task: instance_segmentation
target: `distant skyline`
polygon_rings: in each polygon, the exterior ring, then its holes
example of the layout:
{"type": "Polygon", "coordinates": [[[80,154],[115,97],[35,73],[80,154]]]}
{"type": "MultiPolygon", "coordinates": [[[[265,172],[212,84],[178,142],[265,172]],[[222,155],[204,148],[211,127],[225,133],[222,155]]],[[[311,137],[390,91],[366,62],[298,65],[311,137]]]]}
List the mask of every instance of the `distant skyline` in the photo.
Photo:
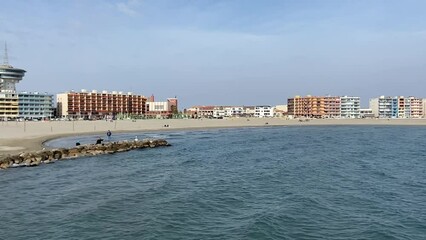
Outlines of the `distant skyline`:
{"type": "Polygon", "coordinates": [[[123,1],[83,0],[32,0],[26,1],[2,0],[0,13],[0,42],[8,44],[9,64],[27,71],[25,78],[16,86],[19,91],[36,91],[54,93],[85,89],[128,91],[143,94],[148,97],[154,94],[157,100],[177,96],[183,108],[195,105],[225,105],[286,104],[287,99],[296,95],[347,95],[360,96],[362,106],[367,106],[369,98],[385,95],[397,95],[426,97],[426,19],[424,12],[426,1],[368,0],[353,1],[337,0],[286,1],[282,0],[251,1],[245,0],[169,0],[127,0],[123,1]]]}

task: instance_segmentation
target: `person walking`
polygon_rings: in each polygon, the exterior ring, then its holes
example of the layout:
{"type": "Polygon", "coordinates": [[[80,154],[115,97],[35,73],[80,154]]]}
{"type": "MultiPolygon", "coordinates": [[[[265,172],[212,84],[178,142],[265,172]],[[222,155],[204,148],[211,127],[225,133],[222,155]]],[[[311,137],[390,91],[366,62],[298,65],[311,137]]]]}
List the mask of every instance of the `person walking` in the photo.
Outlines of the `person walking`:
{"type": "Polygon", "coordinates": [[[108,130],[106,134],[108,139],[109,142],[111,140],[111,136],[112,134],[110,130],[108,130]]]}

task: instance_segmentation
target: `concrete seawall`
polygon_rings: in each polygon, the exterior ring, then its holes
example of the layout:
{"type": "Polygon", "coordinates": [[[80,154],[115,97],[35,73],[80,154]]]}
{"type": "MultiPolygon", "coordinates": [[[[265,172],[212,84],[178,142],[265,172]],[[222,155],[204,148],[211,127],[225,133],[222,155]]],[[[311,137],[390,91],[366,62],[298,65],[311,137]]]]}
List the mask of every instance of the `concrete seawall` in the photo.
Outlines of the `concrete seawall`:
{"type": "Polygon", "coordinates": [[[133,149],[150,148],[165,146],[170,146],[166,140],[162,139],[157,139],[153,140],[113,142],[112,143],[83,145],[72,148],[64,148],[45,150],[33,152],[29,152],[8,156],[0,160],[0,169],[4,169],[18,167],[31,167],[38,166],[41,164],[48,164],[60,160],[70,159],[87,156],[93,156],[98,155],[111,154],[133,150],[133,149]]]}

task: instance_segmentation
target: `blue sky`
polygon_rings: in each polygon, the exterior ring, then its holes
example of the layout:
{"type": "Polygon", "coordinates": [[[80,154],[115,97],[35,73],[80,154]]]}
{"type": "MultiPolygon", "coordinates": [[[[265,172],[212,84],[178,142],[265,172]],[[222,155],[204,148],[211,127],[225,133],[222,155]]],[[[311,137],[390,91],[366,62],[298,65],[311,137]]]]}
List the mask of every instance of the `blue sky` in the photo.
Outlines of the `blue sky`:
{"type": "Polygon", "coordinates": [[[115,1],[87,0],[31,0],[25,1],[1,0],[0,31],[0,41],[7,41],[9,49],[9,62],[14,66],[27,70],[26,78],[18,85],[18,90],[56,93],[71,90],[87,89],[129,91],[149,96],[153,93],[158,100],[178,96],[182,107],[197,105],[226,105],[285,104],[287,98],[296,95],[360,95],[363,106],[367,106],[369,98],[381,95],[397,95],[426,97],[426,1],[360,0],[356,1],[298,0],[289,1],[281,0],[250,1],[246,0],[119,0],[115,1]]]}

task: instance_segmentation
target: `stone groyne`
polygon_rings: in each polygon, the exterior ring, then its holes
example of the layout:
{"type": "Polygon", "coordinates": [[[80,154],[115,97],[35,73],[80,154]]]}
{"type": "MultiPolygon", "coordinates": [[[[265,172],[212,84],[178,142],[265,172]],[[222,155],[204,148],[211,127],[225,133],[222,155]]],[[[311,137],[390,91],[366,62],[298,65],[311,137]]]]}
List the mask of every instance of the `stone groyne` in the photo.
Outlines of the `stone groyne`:
{"type": "Polygon", "coordinates": [[[163,146],[170,146],[166,140],[162,139],[156,139],[154,140],[132,141],[124,141],[101,144],[97,144],[83,145],[71,148],[64,148],[44,150],[33,152],[22,153],[14,155],[8,156],[0,160],[0,169],[4,169],[16,167],[31,167],[38,166],[41,164],[48,164],[60,160],[72,159],[80,157],[100,155],[107,154],[111,154],[128,151],[135,149],[147,148],[151,148],[163,146]]]}

